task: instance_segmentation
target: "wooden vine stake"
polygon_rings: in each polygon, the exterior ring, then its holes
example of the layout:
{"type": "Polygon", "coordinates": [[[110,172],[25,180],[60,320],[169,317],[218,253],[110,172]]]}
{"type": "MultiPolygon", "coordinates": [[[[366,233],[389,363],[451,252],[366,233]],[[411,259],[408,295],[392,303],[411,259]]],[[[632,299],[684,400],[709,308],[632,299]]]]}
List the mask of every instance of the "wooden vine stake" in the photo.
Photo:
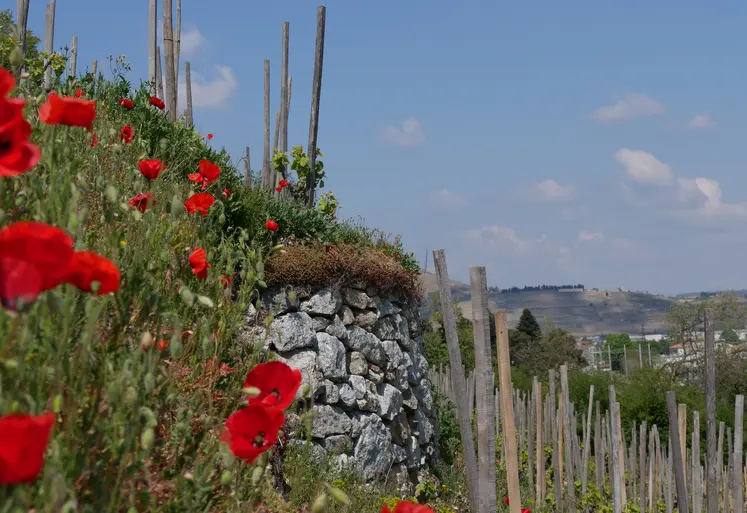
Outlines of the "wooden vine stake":
{"type": "Polygon", "coordinates": [[[507,479],[509,498],[509,513],[521,513],[521,501],[518,468],[518,456],[512,394],[512,389],[507,319],[505,310],[499,310],[494,313],[498,360],[498,369],[499,373],[503,432],[503,442],[506,449],[506,457],[507,479]]]}
{"type": "Polygon", "coordinates": [[[250,151],[250,147],[246,145],[244,160],[245,173],[244,182],[245,186],[252,189],[252,175],[251,170],[250,151]]]}
{"type": "MultiPolygon", "coordinates": [[[[47,55],[51,56],[54,51],[54,36],[55,14],[56,0],[50,0],[50,3],[46,6],[45,29],[44,50],[47,55]]],[[[48,57],[44,64],[45,68],[43,83],[46,91],[52,90],[53,71],[48,57]]]]}
{"type": "Polygon", "coordinates": [[[160,98],[165,102],[164,89],[162,73],[162,61],[161,56],[160,45],[157,45],[156,50],[157,59],[156,62],[156,95],[160,98]]]}
{"type": "Polygon", "coordinates": [[[686,512],[689,511],[689,501],[686,484],[684,458],[680,437],[680,423],[675,395],[673,391],[666,392],[670,432],[670,463],[669,468],[673,467],[676,487],[678,511],[686,512]]]}
{"type": "Polygon", "coordinates": [[[193,127],[193,103],[192,99],[191,76],[191,66],[189,61],[185,61],[185,90],[186,102],[185,123],[187,127],[193,127]]]}
{"type": "Polygon", "coordinates": [[[705,341],[705,385],[706,407],[706,474],[707,481],[706,488],[707,492],[706,499],[706,513],[718,513],[718,486],[717,471],[719,456],[717,452],[716,408],[715,353],[714,314],[713,308],[706,308],[704,321],[705,341]]]}
{"type": "Polygon", "coordinates": [[[77,72],[78,43],[78,39],[76,35],[72,37],[71,47],[70,62],[69,77],[75,79],[77,72]]]}
{"type": "Polygon", "coordinates": [[[273,186],[271,178],[270,129],[270,60],[264,60],[264,151],[262,169],[262,182],[263,188],[269,189],[273,186]]]}
{"type": "Polygon", "coordinates": [[[163,29],[164,51],[165,85],[165,97],[167,119],[172,123],[176,121],[178,108],[177,103],[175,76],[174,47],[172,9],[172,0],[163,0],[163,29]]]}
{"type": "MultiPolygon", "coordinates": [[[[278,113],[277,132],[277,137],[276,150],[283,153],[287,153],[288,147],[288,113],[289,109],[288,100],[288,89],[289,47],[289,22],[285,21],[282,25],[281,63],[280,96],[280,107],[278,113]]],[[[282,169],[275,170],[277,174],[273,185],[277,188],[277,182],[281,179],[285,179],[287,175],[287,169],[284,165],[282,169]]],[[[278,196],[283,192],[275,190],[273,193],[278,196]]]]}
{"type": "Polygon", "coordinates": [[[157,84],[157,57],[158,53],[157,32],[157,0],[149,0],[149,29],[148,52],[148,76],[149,90],[151,95],[154,96],[158,95],[157,84]]]}
{"type": "MultiPolygon", "coordinates": [[[[467,478],[470,511],[479,512],[478,474],[471,420],[471,406],[467,401],[466,381],[464,377],[454,311],[444,250],[440,249],[433,252],[435,267],[439,288],[440,304],[445,334],[448,348],[452,383],[455,393],[458,418],[467,478]]],[[[505,390],[510,404],[511,385],[509,376],[508,386],[505,390]]],[[[512,508],[511,513],[520,513],[520,508],[515,511],[512,508]]],[[[518,478],[516,484],[518,494],[518,478]]]]}
{"type": "Polygon", "coordinates": [[[733,500],[733,509],[734,513],[744,513],[744,483],[743,470],[744,466],[743,451],[743,433],[744,411],[744,395],[737,395],[735,399],[734,443],[733,461],[732,466],[733,476],[732,480],[733,500]]]}
{"type": "Polygon", "coordinates": [[[178,106],[178,93],[179,75],[181,32],[181,0],[176,0],[176,30],[174,36],[174,81],[176,89],[176,94],[177,96],[176,103],[178,106]]]}
{"type": "MultiPolygon", "coordinates": [[[[316,41],[312,90],[312,96],[309,131],[308,151],[309,169],[306,186],[307,196],[307,208],[313,208],[315,203],[315,167],[317,147],[317,141],[319,121],[319,113],[322,77],[323,66],[324,44],[326,17],[326,6],[319,6],[317,20],[316,41]]],[[[473,508],[477,505],[473,502],[473,508]]]]}
{"type": "Polygon", "coordinates": [[[477,433],[479,473],[479,513],[496,513],[496,499],[495,430],[495,409],[492,395],[493,383],[491,368],[490,326],[489,318],[486,271],[485,267],[470,267],[470,284],[473,318],[476,389],[475,395],[477,403],[477,433]]]}
{"type": "Polygon", "coordinates": [[[17,0],[17,25],[16,29],[17,33],[17,40],[24,56],[26,56],[27,50],[27,27],[29,7],[29,0],[17,0]]]}

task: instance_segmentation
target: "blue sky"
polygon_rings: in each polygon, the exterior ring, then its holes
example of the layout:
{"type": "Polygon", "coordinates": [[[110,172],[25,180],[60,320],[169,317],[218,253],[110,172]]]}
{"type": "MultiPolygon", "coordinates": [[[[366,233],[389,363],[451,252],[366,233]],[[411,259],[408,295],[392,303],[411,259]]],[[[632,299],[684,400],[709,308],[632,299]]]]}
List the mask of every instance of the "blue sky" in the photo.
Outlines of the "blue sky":
{"type": "MultiPolygon", "coordinates": [[[[445,248],[452,278],[467,281],[469,265],[486,265],[489,284],[503,287],[539,283],[583,283],[589,287],[621,287],[662,293],[747,287],[744,270],[747,253],[747,165],[746,40],[743,29],[747,4],[729,0],[712,6],[693,0],[613,3],[582,0],[570,3],[420,0],[367,2],[329,0],[319,136],[330,187],[340,199],[343,217],[363,217],[368,225],[402,235],[406,246],[424,260],[427,251],[445,248]]],[[[291,145],[307,143],[317,3],[307,1],[255,2],[228,0],[212,3],[183,0],[183,60],[190,60],[197,78],[195,120],[199,132],[215,134],[213,144],[225,146],[238,161],[245,145],[252,146],[254,168],[260,167],[263,121],[263,59],[272,60],[273,117],[279,95],[281,22],[290,21],[290,74],[294,77],[289,136],[291,145]]],[[[55,48],[68,44],[74,34],[79,38],[79,70],[96,58],[102,70],[108,55],[128,55],[134,80],[147,76],[147,1],[101,7],[101,0],[67,0],[57,4],[55,48]]],[[[44,2],[32,0],[28,24],[36,34],[43,34],[44,2]]]]}

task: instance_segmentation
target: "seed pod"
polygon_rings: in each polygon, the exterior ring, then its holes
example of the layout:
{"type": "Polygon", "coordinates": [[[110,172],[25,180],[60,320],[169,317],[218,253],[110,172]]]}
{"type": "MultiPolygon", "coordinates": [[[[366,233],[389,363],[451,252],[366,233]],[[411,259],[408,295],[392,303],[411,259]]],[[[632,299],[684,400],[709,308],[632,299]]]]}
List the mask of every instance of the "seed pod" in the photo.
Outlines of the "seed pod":
{"type": "Polygon", "coordinates": [[[149,452],[152,447],[154,442],[155,436],[154,430],[151,428],[146,428],[141,435],[141,445],[144,451],[149,452]]]}
{"type": "Polygon", "coordinates": [[[220,484],[223,486],[227,486],[231,481],[233,477],[232,472],[229,470],[224,470],[221,476],[220,480],[220,484]]]}
{"type": "Polygon", "coordinates": [[[340,489],[333,486],[327,484],[326,486],[329,493],[336,501],[340,503],[345,505],[349,505],[350,503],[348,496],[340,489]]]}
{"type": "Polygon", "coordinates": [[[253,486],[257,486],[262,478],[264,473],[264,467],[260,465],[254,468],[252,475],[251,480],[253,486]]]}
{"type": "Polygon", "coordinates": [[[151,374],[150,372],[145,375],[144,380],[144,387],[147,394],[149,394],[153,391],[155,384],[155,379],[152,373],[151,374]]]}
{"type": "Polygon", "coordinates": [[[311,509],[312,513],[321,513],[327,510],[327,494],[323,492],[323,493],[318,496],[317,497],[312,505],[311,509]]]}
{"type": "Polygon", "coordinates": [[[15,47],[11,52],[9,59],[10,64],[14,68],[19,68],[23,66],[24,62],[24,55],[23,50],[19,47],[15,47]]]}
{"type": "Polygon", "coordinates": [[[126,389],[124,401],[127,406],[132,407],[137,403],[138,396],[137,392],[135,388],[130,386],[126,389]]]}

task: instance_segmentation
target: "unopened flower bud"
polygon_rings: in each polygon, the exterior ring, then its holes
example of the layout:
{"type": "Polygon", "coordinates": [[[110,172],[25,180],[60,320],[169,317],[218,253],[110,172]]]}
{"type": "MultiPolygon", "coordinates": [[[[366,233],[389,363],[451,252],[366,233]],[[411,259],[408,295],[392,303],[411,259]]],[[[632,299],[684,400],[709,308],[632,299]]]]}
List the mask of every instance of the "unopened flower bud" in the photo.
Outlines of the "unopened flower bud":
{"type": "Polygon", "coordinates": [[[145,351],[147,351],[151,349],[153,345],[153,339],[152,335],[148,332],[144,332],[141,337],[141,344],[140,342],[141,348],[145,351]]]}
{"type": "Polygon", "coordinates": [[[231,481],[233,476],[231,471],[229,470],[224,470],[222,474],[220,480],[221,485],[223,486],[227,486],[231,481]]]}
{"type": "Polygon", "coordinates": [[[134,387],[128,387],[125,393],[124,401],[126,405],[132,407],[137,403],[138,396],[137,392],[134,387]]]}
{"type": "Polygon", "coordinates": [[[23,50],[19,47],[15,47],[11,52],[9,59],[10,64],[14,68],[19,68],[23,66],[24,62],[24,55],[23,50]]]}
{"type": "Polygon", "coordinates": [[[253,486],[257,486],[261,479],[262,479],[264,473],[264,469],[261,465],[254,468],[252,475],[251,480],[253,486]]]}
{"type": "Polygon", "coordinates": [[[149,452],[152,447],[154,442],[155,436],[154,430],[151,428],[146,428],[141,435],[141,445],[144,451],[149,452]]]}
{"type": "Polygon", "coordinates": [[[247,387],[242,389],[243,393],[250,397],[256,397],[260,395],[261,391],[259,388],[255,387],[247,387]]]}
{"type": "Polygon", "coordinates": [[[321,513],[326,511],[327,505],[327,497],[326,493],[322,493],[317,497],[312,505],[311,509],[312,513],[321,513]]]}

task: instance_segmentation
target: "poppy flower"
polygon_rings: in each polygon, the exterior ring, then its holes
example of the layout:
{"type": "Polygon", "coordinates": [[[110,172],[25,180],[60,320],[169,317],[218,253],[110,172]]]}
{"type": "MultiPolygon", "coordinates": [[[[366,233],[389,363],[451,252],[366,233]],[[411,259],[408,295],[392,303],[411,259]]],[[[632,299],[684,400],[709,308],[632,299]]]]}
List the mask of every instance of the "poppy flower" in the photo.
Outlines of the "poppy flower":
{"type": "Polygon", "coordinates": [[[156,347],[158,351],[162,351],[169,347],[169,343],[167,340],[163,339],[158,341],[156,347]]]}
{"type": "Polygon", "coordinates": [[[281,192],[283,188],[279,186],[275,188],[276,192],[281,192]]]}
{"type": "Polygon", "coordinates": [[[94,134],[93,132],[90,145],[91,148],[95,148],[98,143],[98,136],[95,132],[94,134]]]}
{"type": "Polygon", "coordinates": [[[150,180],[154,180],[158,178],[160,172],[166,169],[166,167],[161,160],[155,159],[150,159],[148,160],[142,160],[138,161],[138,166],[140,170],[142,175],[146,178],[150,180]]]}
{"type": "Polygon", "coordinates": [[[193,182],[201,183],[202,185],[201,190],[205,190],[208,185],[218,179],[220,175],[220,168],[209,160],[200,160],[199,165],[199,172],[190,174],[188,175],[188,179],[193,182]]]}
{"type": "Polygon", "coordinates": [[[0,417],[0,485],[7,486],[20,483],[33,482],[41,473],[44,463],[44,456],[56,417],[52,412],[38,416],[23,414],[12,414],[0,417]]]}
{"type": "Polygon", "coordinates": [[[504,499],[504,503],[507,505],[509,505],[509,497],[505,497],[504,499]]]}
{"type": "Polygon", "coordinates": [[[279,182],[279,186],[283,188],[287,187],[288,185],[288,184],[287,180],[283,179],[282,178],[279,182]]]}
{"type": "MultiPolygon", "coordinates": [[[[0,177],[7,177],[19,175],[27,171],[36,165],[41,157],[41,152],[38,146],[29,141],[32,132],[31,125],[23,118],[23,111],[26,101],[21,99],[0,97],[0,177]]],[[[0,85],[0,91],[13,88],[15,83],[10,76],[10,84],[0,85]]],[[[7,80],[0,76],[0,81],[7,80]]]]}
{"type": "Polygon", "coordinates": [[[81,88],[77,88],[74,95],[76,97],[74,98],[79,98],[85,94],[81,88]]]}
{"type": "Polygon", "coordinates": [[[211,133],[209,133],[206,138],[208,139],[206,140],[212,140],[213,138],[213,134],[211,133]]]}
{"type": "Polygon", "coordinates": [[[0,230],[0,298],[5,308],[16,309],[19,298],[28,303],[32,301],[42,292],[56,287],[65,281],[67,270],[74,253],[72,239],[64,230],[41,223],[21,221],[8,226],[0,230]]]}
{"type": "Polygon", "coordinates": [[[126,109],[132,109],[134,108],[134,104],[131,99],[121,98],[118,103],[123,107],[126,109]]]}
{"type": "Polygon", "coordinates": [[[121,129],[120,134],[120,140],[125,143],[131,143],[133,139],[134,135],[134,132],[131,126],[126,125],[121,129]]]}
{"type": "Polygon", "coordinates": [[[223,193],[227,200],[230,197],[231,193],[229,189],[225,188],[223,189],[223,193]]]}
{"type": "Polygon", "coordinates": [[[387,504],[384,504],[381,509],[380,512],[381,513],[391,513],[391,511],[388,506],[387,504]]]}
{"type": "Polygon", "coordinates": [[[531,513],[531,509],[527,508],[522,508],[521,511],[521,513],[531,513]]]}
{"type": "Polygon", "coordinates": [[[165,106],[165,104],[162,99],[161,99],[157,97],[150,97],[149,100],[150,104],[156,107],[161,110],[164,110],[165,106]]]}
{"type": "Polygon", "coordinates": [[[268,219],[265,224],[266,228],[267,229],[274,232],[278,230],[279,226],[277,222],[268,219]]]}
{"type": "Polygon", "coordinates": [[[235,412],[227,419],[224,430],[221,436],[222,441],[228,444],[231,451],[235,457],[243,459],[248,463],[254,462],[258,456],[269,449],[277,440],[278,431],[285,421],[282,411],[270,410],[257,406],[248,406],[235,412]]]}
{"type": "Polygon", "coordinates": [[[232,278],[224,275],[220,277],[220,282],[224,289],[227,289],[230,285],[232,281],[232,278]]]}
{"type": "Polygon", "coordinates": [[[196,193],[189,198],[184,204],[186,211],[190,214],[192,214],[199,211],[203,216],[208,216],[208,209],[215,203],[215,199],[210,193],[196,193]]]}
{"type": "Polygon", "coordinates": [[[108,259],[100,255],[90,251],[79,251],[74,253],[68,268],[68,273],[65,281],[83,291],[93,293],[92,282],[97,282],[99,286],[95,293],[101,295],[119,291],[121,275],[119,269],[108,259]]]}
{"type": "Polygon", "coordinates": [[[285,409],[292,403],[301,384],[302,377],[301,372],[280,361],[274,361],[257,365],[249,371],[244,383],[244,388],[255,387],[260,390],[260,394],[249,399],[249,405],[281,410],[285,409]]]}
{"type": "Polygon", "coordinates": [[[432,509],[425,505],[417,504],[409,501],[403,500],[404,501],[399,501],[395,507],[394,513],[434,513],[432,509]]]}
{"type": "Polygon", "coordinates": [[[201,248],[196,248],[190,255],[188,260],[192,269],[192,273],[195,274],[198,279],[204,279],[207,277],[208,269],[212,266],[207,261],[207,255],[205,249],[201,248]]]}
{"type": "Polygon", "coordinates": [[[15,86],[15,79],[9,71],[4,68],[0,67],[0,97],[5,97],[12,91],[15,86]]]}
{"type": "Polygon", "coordinates": [[[153,200],[153,195],[149,193],[142,194],[142,193],[128,200],[128,204],[134,207],[142,213],[145,213],[149,207],[155,204],[155,200],[153,200]]]}
{"type": "Polygon", "coordinates": [[[67,97],[61,97],[54,93],[50,93],[46,101],[41,107],[39,113],[39,118],[41,122],[50,125],[62,125],[85,128],[90,131],[96,116],[96,102],[67,97]]]}

